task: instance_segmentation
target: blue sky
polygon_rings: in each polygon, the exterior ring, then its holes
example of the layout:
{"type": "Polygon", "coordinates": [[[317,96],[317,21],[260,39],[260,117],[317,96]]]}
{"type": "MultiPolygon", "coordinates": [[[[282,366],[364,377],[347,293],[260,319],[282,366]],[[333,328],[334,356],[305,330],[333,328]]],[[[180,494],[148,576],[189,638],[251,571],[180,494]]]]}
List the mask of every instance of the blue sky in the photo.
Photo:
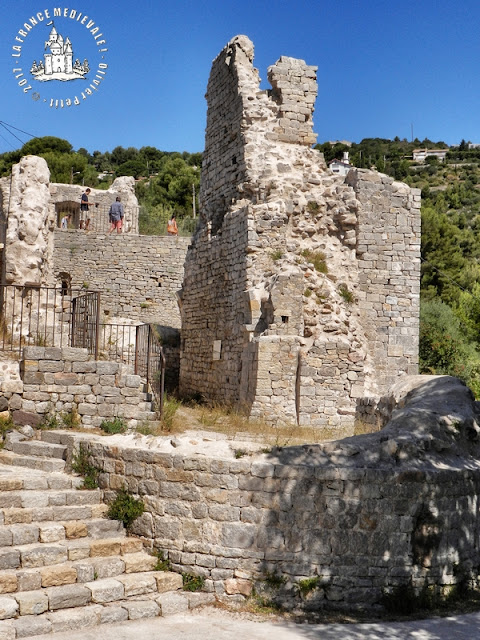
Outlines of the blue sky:
{"type": "MultiPolygon", "coordinates": [[[[480,142],[478,62],[480,43],[480,1],[464,0],[459,4],[449,0],[405,0],[400,4],[385,0],[295,0],[194,1],[138,0],[77,0],[73,3],[53,3],[48,0],[22,0],[2,10],[0,72],[1,103],[0,120],[36,136],[54,135],[69,140],[76,149],[111,151],[116,145],[141,147],[149,144],[165,151],[203,151],[206,116],[205,92],[212,60],[233,36],[245,33],[255,45],[255,65],[259,70],[263,88],[268,88],[267,68],[282,55],[296,57],[318,67],[319,90],[313,122],[319,141],[343,139],[359,142],[363,137],[406,138],[417,137],[457,144],[463,139],[480,142]],[[15,36],[31,16],[58,7],[89,16],[105,35],[108,51],[104,54],[108,69],[96,92],[77,106],[50,108],[43,96],[79,94],[85,81],[40,83],[32,79],[27,69],[35,57],[40,60],[50,27],[39,23],[29,32],[22,45],[22,67],[34,89],[24,95],[12,70],[19,61],[12,57],[15,36]],[[42,96],[40,100],[32,100],[33,90],[42,96]]],[[[71,37],[76,57],[100,60],[93,35],[72,18],[57,19],[58,32],[71,37]]],[[[4,129],[0,128],[0,153],[22,145],[4,129]]],[[[16,132],[23,142],[29,137],[16,132]]]]}

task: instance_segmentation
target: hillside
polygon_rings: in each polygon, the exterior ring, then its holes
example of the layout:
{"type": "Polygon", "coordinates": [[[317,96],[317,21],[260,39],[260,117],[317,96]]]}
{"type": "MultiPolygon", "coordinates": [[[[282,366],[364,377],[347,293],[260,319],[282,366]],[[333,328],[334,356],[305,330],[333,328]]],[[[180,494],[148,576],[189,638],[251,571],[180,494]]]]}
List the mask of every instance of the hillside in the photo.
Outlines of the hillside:
{"type": "Polygon", "coordinates": [[[422,373],[450,374],[460,377],[471,387],[476,396],[480,397],[480,269],[478,262],[480,254],[480,149],[469,149],[465,140],[457,147],[449,147],[444,163],[433,157],[427,157],[424,163],[414,162],[412,157],[414,148],[446,149],[447,145],[442,142],[433,143],[429,140],[408,142],[397,138],[393,141],[375,138],[350,145],[325,143],[316,147],[325,153],[327,161],[334,158],[341,159],[344,151],[348,151],[351,164],[355,166],[372,166],[422,191],[422,260],[420,360],[422,373]]]}

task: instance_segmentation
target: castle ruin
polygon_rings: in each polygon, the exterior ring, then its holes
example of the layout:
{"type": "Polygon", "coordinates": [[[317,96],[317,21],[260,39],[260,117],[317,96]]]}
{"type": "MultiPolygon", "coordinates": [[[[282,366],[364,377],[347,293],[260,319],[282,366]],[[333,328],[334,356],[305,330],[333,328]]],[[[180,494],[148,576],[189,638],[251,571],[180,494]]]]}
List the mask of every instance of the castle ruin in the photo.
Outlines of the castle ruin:
{"type": "Polygon", "coordinates": [[[201,220],[187,253],[181,301],[182,329],[180,388],[183,393],[195,394],[243,408],[251,415],[271,421],[349,429],[369,404],[374,406],[400,375],[418,373],[420,253],[420,191],[373,171],[353,168],[346,177],[332,175],[319,152],[311,148],[317,137],[312,133],[312,117],[317,90],[316,69],[303,61],[283,56],[267,71],[272,90],[261,91],[258,72],[253,66],[253,43],[245,36],[238,36],[230,41],[213,63],[206,96],[208,103],[206,138],[200,194],[201,220]]]}

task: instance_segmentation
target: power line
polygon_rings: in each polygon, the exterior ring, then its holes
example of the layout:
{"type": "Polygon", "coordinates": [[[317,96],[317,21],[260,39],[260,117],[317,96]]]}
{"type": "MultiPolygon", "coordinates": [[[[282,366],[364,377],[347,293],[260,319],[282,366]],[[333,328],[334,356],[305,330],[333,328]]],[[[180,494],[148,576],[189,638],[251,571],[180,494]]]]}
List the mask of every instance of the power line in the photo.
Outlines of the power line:
{"type": "MultiPolygon", "coordinates": [[[[36,136],[20,129],[12,125],[2,121],[0,121],[0,126],[1,126],[12,136],[20,142],[22,146],[26,143],[14,133],[10,130],[12,129],[30,137],[31,138],[35,138],[36,136]]],[[[2,135],[2,138],[11,146],[12,146],[10,142],[9,144],[2,135]]]]}
{"type": "Polygon", "coordinates": [[[11,128],[17,130],[15,131],[19,131],[24,134],[34,138],[36,137],[38,137],[33,134],[31,134],[9,124],[2,121],[0,121],[1,124],[6,125],[11,128]]]}
{"type": "Polygon", "coordinates": [[[10,146],[15,152],[15,148],[10,141],[5,138],[1,133],[0,135],[0,139],[1,137],[8,146],[10,146]]]}

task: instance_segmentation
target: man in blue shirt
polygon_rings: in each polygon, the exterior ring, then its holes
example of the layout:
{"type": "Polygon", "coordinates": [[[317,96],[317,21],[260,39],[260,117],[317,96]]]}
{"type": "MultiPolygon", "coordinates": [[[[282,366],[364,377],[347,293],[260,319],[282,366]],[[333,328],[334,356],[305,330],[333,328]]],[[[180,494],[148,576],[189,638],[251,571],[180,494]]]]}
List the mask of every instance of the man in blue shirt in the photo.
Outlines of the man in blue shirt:
{"type": "Polygon", "coordinates": [[[119,196],[117,196],[115,202],[111,204],[109,212],[109,217],[111,224],[110,229],[108,233],[112,233],[117,228],[117,233],[121,233],[122,229],[124,214],[124,209],[119,196]]]}

